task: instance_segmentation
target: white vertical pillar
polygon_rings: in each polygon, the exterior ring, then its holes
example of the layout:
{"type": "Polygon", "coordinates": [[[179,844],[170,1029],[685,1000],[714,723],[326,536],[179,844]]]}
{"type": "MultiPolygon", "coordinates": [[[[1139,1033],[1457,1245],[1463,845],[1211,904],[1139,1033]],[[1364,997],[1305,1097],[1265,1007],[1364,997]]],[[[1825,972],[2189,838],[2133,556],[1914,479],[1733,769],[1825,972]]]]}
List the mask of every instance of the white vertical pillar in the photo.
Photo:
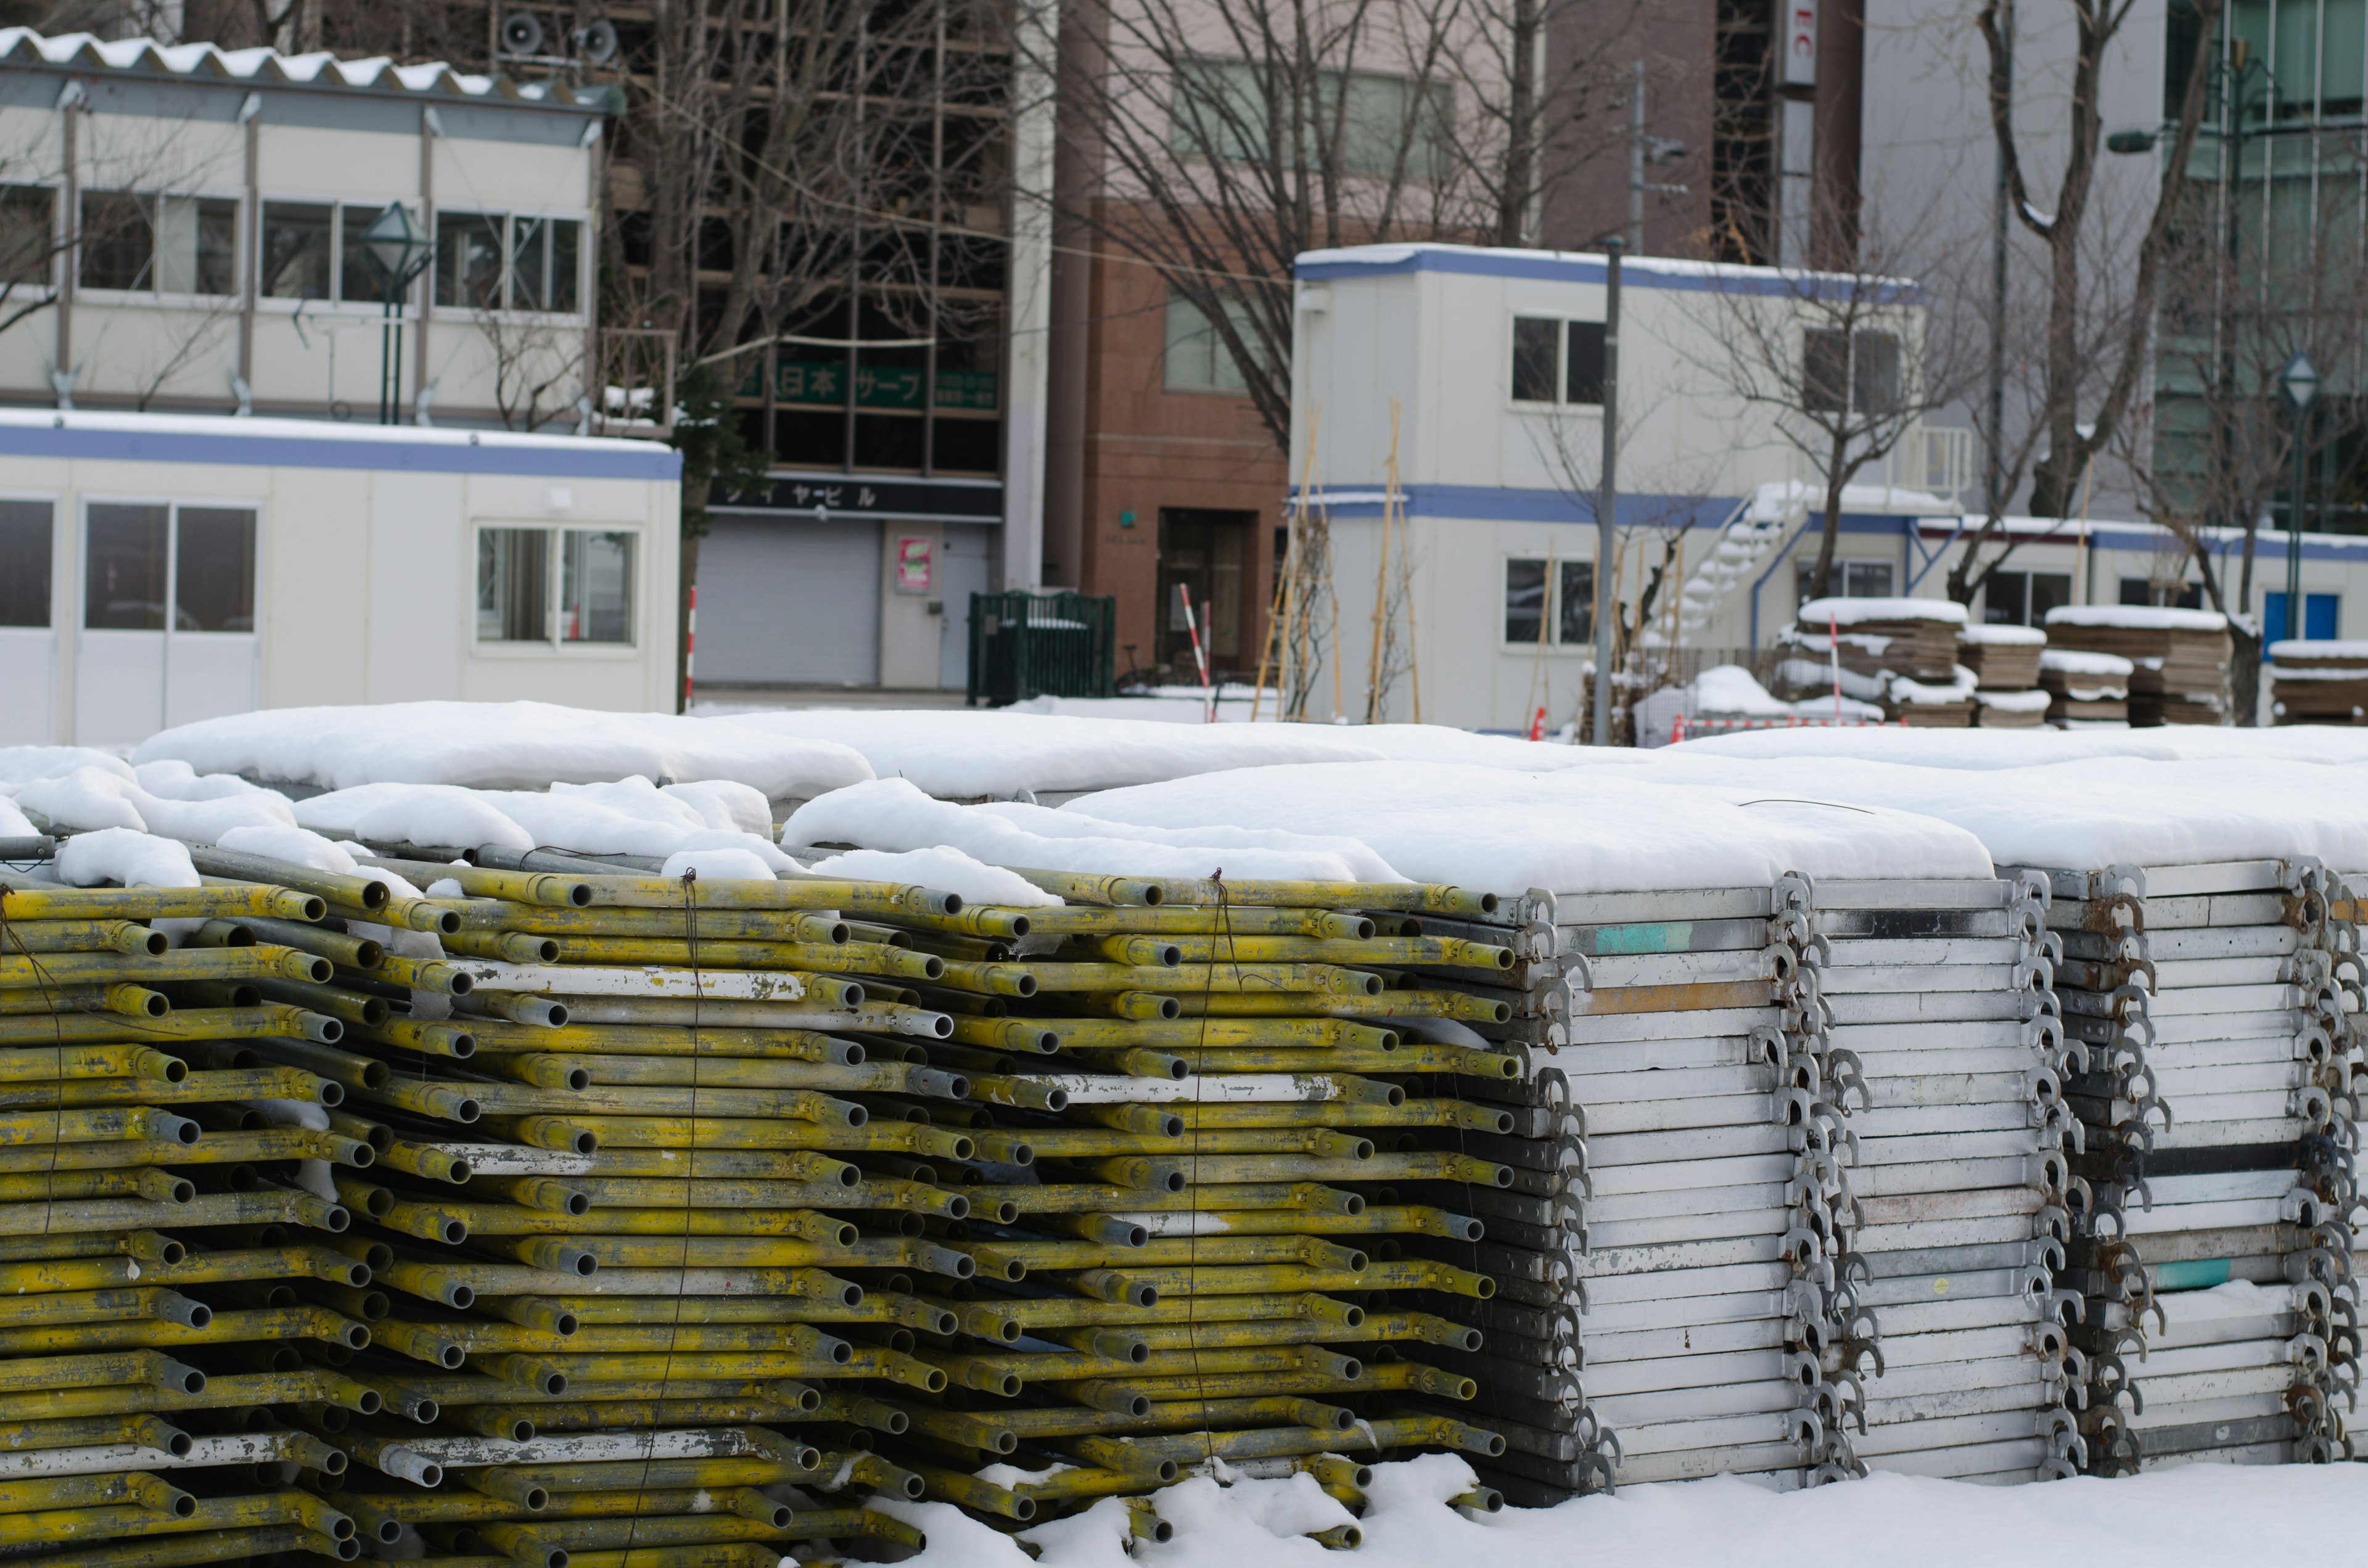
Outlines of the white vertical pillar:
{"type": "Polygon", "coordinates": [[[1008,343],[1004,381],[1004,520],[999,586],[1006,589],[1040,586],[1043,553],[1055,132],[1055,108],[1048,64],[1054,57],[1058,19],[1056,0],[1026,0],[1019,11],[1014,67],[1011,161],[1014,179],[1006,303],[1008,343]]]}
{"type": "Polygon", "coordinates": [[[1815,178],[1815,93],[1816,81],[1817,0],[1783,0],[1781,8],[1777,162],[1776,236],[1779,266],[1805,266],[1810,258],[1815,178]]]}

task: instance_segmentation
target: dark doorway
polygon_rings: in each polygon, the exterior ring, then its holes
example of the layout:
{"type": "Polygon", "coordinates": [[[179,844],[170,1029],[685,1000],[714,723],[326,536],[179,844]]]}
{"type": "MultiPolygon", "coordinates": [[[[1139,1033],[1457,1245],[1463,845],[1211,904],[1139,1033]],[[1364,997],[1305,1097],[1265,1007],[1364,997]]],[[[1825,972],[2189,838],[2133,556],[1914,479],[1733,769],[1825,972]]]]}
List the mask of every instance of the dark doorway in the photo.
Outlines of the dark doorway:
{"type": "Polygon", "coordinates": [[[1256,512],[1163,507],[1159,512],[1158,612],[1158,659],[1170,667],[1171,679],[1197,680],[1190,631],[1178,595],[1179,585],[1189,593],[1194,618],[1205,617],[1200,628],[1214,677],[1241,670],[1243,663],[1243,594],[1252,554],[1252,530],[1257,519],[1256,512]]]}

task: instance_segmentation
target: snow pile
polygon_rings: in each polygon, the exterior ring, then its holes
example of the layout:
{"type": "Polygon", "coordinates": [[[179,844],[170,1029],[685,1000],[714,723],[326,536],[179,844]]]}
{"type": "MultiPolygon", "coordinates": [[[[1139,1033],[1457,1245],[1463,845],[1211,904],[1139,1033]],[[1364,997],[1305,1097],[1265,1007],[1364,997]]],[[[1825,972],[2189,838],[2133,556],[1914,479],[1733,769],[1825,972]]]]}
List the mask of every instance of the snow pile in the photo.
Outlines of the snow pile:
{"type": "Polygon", "coordinates": [[[344,846],[299,826],[247,826],[234,829],[224,835],[219,845],[223,849],[274,858],[314,869],[340,875],[355,875],[359,865],[352,852],[344,846]]]}
{"type": "Polygon", "coordinates": [[[678,850],[666,858],[659,874],[671,881],[692,872],[703,880],[772,881],[775,869],[757,854],[740,846],[678,850]]]}
{"type": "Polygon", "coordinates": [[[38,835],[38,831],[9,797],[0,793],[0,839],[34,837],[38,835]]]}
{"type": "MultiPolygon", "coordinates": [[[[1992,874],[1990,860],[1973,835],[1948,824],[1884,809],[1824,803],[1832,797],[1814,789],[1687,785],[1667,778],[1656,760],[1644,767],[1571,767],[1553,774],[1528,774],[1448,764],[1360,764],[1265,768],[1111,791],[1084,798],[1063,809],[1108,823],[1205,832],[1230,824],[1360,839],[1406,877],[1513,895],[1533,887],[1564,893],[1698,889],[1768,883],[1788,869],[1826,877],[1983,878],[1992,874]]],[[[1656,760],[1688,747],[1635,755],[1656,760]]]]}
{"type": "Polygon", "coordinates": [[[549,791],[481,791],[477,798],[518,825],[535,845],[557,847],[589,855],[628,855],[663,858],[683,851],[731,849],[750,856],[777,871],[795,869],[765,835],[726,827],[712,827],[690,801],[661,791],[644,778],[633,778],[611,783],[572,788],[556,785],[549,791]]]}
{"type": "Polygon", "coordinates": [[[730,851],[741,858],[733,864],[764,866],[768,874],[795,869],[763,833],[712,824],[753,821],[764,806],[753,789],[729,784],[658,789],[643,777],[587,785],[554,784],[549,791],[471,790],[458,786],[385,783],[363,785],[309,798],[293,808],[297,824],[318,832],[379,844],[404,844],[457,848],[489,846],[518,851],[548,846],[589,855],[628,855],[662,859],[683,852],[730,851]]]}
{"type": "Polygon", "coordinates": [[[2368,764],[2368,727],[2298,726],[2260,729],[2194,725],[2070,733],[2046,730],[2007,732],[1930,730],[1770,731],[1688,741],[1683,750],[1689,754],[1713,752],[1738,757],[1855,757],[1934,767],[1970,769],[2021,767],[2093,757],[2126,757],[2162,761],[2236,760],[2351,765],[2368,764]]]}
{"type": "Polygon", "coordinates": [[[1919,682],[1895,673],[1890,676],[1887,694],[1892,703],[1902,706],[1935,706],[1963,703],[1973,699],[1978,685],[1978,675],[1964,665],[1954,665],[1952,668],[1952,681],[1947,686],[1919,682]]]}
{"type": "Polygon", "coordinates": [[[1073,792],[1273,763],[1375,759],[1383,754],[1366,744],[1361,731],[1303,725],[1185,725],[1167,722],[968,710],[871,711],[812,710],[741,714],[699,722],[717,729],[744,728],[805,744],[841,743],[863,756],[877,777],[906,778],[928,794],[947,800],[1007,799],[1030,792],[1073,792]]]}
{"type": "Polygon", "coordinates": [[[296,818],[301,826],[378,844],[408,844],[467,848],[487,846],[519,851],[537,847],[537,840],[477,792],[457,786],[379,783],[344,789],[296,802],[296,818]]]}
{"type": "Polygon", "coordinates": [[[2006,692],[1977,690],[1971,693],[1973,700],[1981,708],[2016,713],[2044,713],[2053,703],[2052,695],[2044,689],[2006,692]]]}
{"type": "Polygon", "coordinates": [[[156,798],[186,801],[199,801],[269,792],[233,774],[199,774],[186,762],[175,759],[144,764],[131,771],[139,787],[156,798]]]}
{"type": "Polygon", "coordinates": [[[804,799],[870,778],[872,771],[855,752],[825,739],[763,733],[746,726],[660,714],[593,711],[536,702],[427,702],[272,710],[205,721],[163,732],[136,748],[136,764],[177,759],[202,772],[230,773],[339,790],[377,782],[466,785],[479,788],[541,790],[556,781],[588,783],[638,775],[669,781],[734,780],[774,799],[804,799]]]}
{"type": "Polygon", "coordinates": [[[1960,642],[1985,645],[2021,646],[2044,645],[2047,641],[2044,629],[2007,624],[1969,623],[1960,628],[1958,634],[1960,642]]]}
{"type": "Polygon", "coordinates": [[[1631,1487],[1545,1508],[1475,1515],[1448,1506],[1472,1481],[1461,1459],[1437,1455],[1373,1466],[1360,1551],[1347,1559],[1282,1529],[1320,1516],[1292,1482],[1190,1480],[1153,1494],[1153,1505],[1176,1531],[1168,1545],[1126,1540],[1124,1503],[1109,1498],[1079,1515],[1019,1532],[1039,1556],[946,1504],[871,1503],[927,1531],[928,1546],[907,1568],[1317,1568],[1349,1560],[1369,1568],[1435,1568],[1469,1562],[1501,1568],[1649,1563],[1670,1568],[1829,1568],[1843,1542],[1875,1562],[1913,1562],[1920,1568],[1992,1568],[2010,1562],[2128,1562],[2154,1568],[2225,1568],[2243,1562],[2356,1562],[2368,1477],[2357,1464],[2271,1467],[2199,1464],[2113,1480],[2085,1478],[2004,1488],[1878,1471],[1867,1480],[1782,1493],[1736,1478],[1631,1487]]]}
{"type": "Polygon", "coordinates": [[[86,767],[113,773],[127,781],[136,781],[132,767],[116,756],[91,748],[74,746],[17,745],[0,748],[0,791],[13,792],[17,786],[37,779],[62,776],[86,767]]]}
{"type": "Polygon", "coordinates": [[[2160,631],[2222,631],[2227,628],[2226,617],[2215,611],[2170,608],[2112,605],[2059,606],[2047,611],[2046,624],[2160,631]]]}
{"type": "Polygon", "coordinates": [[[2072,676],[2106,676],[2124,682],[2134,673],[2135,665],[2128,658],[2115,654],[2078,650],[2051,648],[2041,655],[2041,669],[2072,676]]]}
{"type": "Polygon", "coordinates": [[[1871,623],[1924,620],[1948,623],[1962,628],[1968,622],[1965,608],[1950,600],[1904,597],[1864,598],[1855,597],[1827,597],[1804,602],[1795,619],[1803,628],[1825,625],[1848,626],[1871,623]]]}
{"type": "MultiPolygon", "coordinates": [[[[1103,875],[1203,880],[1220,870],[1233,878],[1371,881],[1406,880],[1355,835],[1344,831],[1329,838],[1313,838],[1280,826],[1265,834],[1242,834],[1224,825],[1234,820],[1218,815],[1202,823],[1146,824],[1207,830],[1148,834],[1080,812],[1059,812],[1015,803],[968,807],[929,798],[907,779],[883,778],[817,799],[800,808],[783,826],[784,843],[904,851],[949,846],[988,865],[1103,875]]],[[[1329,777],[1353,768],[1410,769],[1413,765],[1325,764],[1307,767],[1198,776],[1179,785],[1200,784],[1224,797],[1237,780],[1281,771],[1329,777]]],[[[1519,777],[1475,768],[1483,777],[1519,777]]]]}
{"type": "Polygon", "coordinates": [[[2368,660],[2368,641],[2351,640],[2281,640],[2271,642],[2266,651],[2271,660],[2307,658],[2325,658],[2356,660],[2368,660]]]}
{"type": "Polygon", "coordinates": [[[173,839],[153,836],[129,828],[112,827],[76,835],[60,846],[55,863],[57,879],[70,886],[91,887],[116,882],[123,886],[196,887],[203,885],[185,845],[173,839]]]}
{"type": "Polygon", "coordinates": [[[17,805],[64,829],[123,828],[201,844],[215,844],[225,832],[247,825],[294,825],[290,803],[276,792],[250,789],[224,791],[203,789],[211,781],[165,779],[167,785],[198,786],[185,798],[154,795],[135,781],[103,767],[80,767],[68,773],[33,779],[15,790],[17,805]]]}
{"type": "Polygon", "coordinates": [[[936,847],[893,853],[869,849],[846,850],[811,866],[812,873],[820,877],[915,885],[954,893],[973,903],[1009,907],[1060,905],[1064,901],[1003,867],[987,865],[954,848],[936,847]]]}

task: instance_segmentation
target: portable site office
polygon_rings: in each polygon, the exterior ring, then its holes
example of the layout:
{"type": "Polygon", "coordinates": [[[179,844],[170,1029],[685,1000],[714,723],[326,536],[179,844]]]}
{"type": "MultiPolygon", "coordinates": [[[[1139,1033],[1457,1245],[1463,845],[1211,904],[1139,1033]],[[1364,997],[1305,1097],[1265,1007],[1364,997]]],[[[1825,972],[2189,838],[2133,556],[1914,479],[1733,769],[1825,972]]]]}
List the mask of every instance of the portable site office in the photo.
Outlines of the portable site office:
{"type": "Polygon", "coordinates": [[[671,709],[674,682],[680,459],[672,449],[643,442],[407,426],[359,426],[294,420],[0,410],[0,742],[128,745],[167,725],[264,707],[423,699],[541,699],[618,711],[671,709]]]}

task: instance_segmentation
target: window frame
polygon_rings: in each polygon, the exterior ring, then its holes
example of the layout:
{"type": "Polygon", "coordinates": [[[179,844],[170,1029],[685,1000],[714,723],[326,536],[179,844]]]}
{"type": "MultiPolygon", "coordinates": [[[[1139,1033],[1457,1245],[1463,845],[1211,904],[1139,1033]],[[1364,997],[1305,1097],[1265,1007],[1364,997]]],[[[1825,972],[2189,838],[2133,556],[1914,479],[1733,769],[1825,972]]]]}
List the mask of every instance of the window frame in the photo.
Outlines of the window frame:
{"type": "MultiPolygon", "coordinates": [[[[51,631],[72,631],[77,637],[94,632],[197,637],[262,637],[269,546],[269,512],[264,496],[246,494],[195,494],[162,493],[85,493],[75,495],[74,530],[67,585],[74,619],[71,627],[59,626],[59,600],[52,589],[51,631]],[[165,626],[154,629],[88,626],[90,513],[93,506],[163,506],[166,511],[166,547],[163,571],[165,626]],[[245,510],[254,514],[255,540],[251,591],[255,623],[245,631],[220,631],[178,628],[180,512],[184,506],[203,510],[245,510]]],[[[53,585],[57,566],[53,556],[53,585]]]]}
{"type": "Polygon", "coordinates": [[[1600,418],[1604,408],[1600,397],[1591,403],[1569,399],[1570,330],[1573,325],[1588,325],[1608,332],[1609,324],[1600,314],[1590,316],[1565,311],[1542,311],[1509,307],[1501,340],[1505,352],[1498,382],[1502,408],[1520,415],[1589,413],[1600,418]],[[1554,324],[1554,358],[1552,373],[1552,400],[1518,399],[1513,392],[1513,373],[1518,358],[1518,322],[1544,320],[1554,324]]]}
{"type": "Polygon", "coordinates": [[[61,221],[64,207],[65,186],[63,179],[12,179],[0,182],[0,188],[39,189],[49,193],[50,226],[44,247],[50,253],[42,258],[47,276],[37,281],[30,278],[10,287],[46,290],[52,301],[60,290],[63,269],[79,267],[79,246],[62,246],[61,221]]]}
{"type": "MultiPolygon", "coordinates": [[[[1550,634],[1543,642],[1546,657],[1592,657],[1595,649],[1590,602],[1589,633],[1582,642],[1563,639],[1563,585],[1567,569],[1576,565],[1594,567],[1592,555],[1565,555],[1556,551],[1551,557],[1553,570],[1544,572],[1544,595],[1540,612],[1550,634]]],[[[1500,550],[1497,574],[1497,608],[1494,618],[1500,653],[1536,657],[1540,643],[1536,638],[1515,639],[1508,633],[1506,623],[1509,605],[1510,570],[1516,562],[1546,568],[1550,558],[1545,552],[1507,548],[1500,550]]]]}
{"type": "MultiPolygon", "coordinates": [[[[330,310],[355,316],[383,316],[385,303],[381,298],[347,299],[343,292],[346,214],[349,209],[368,209],[374,217],[386,204],[313,192],[278,192],[259,190],[245,231],[246,255],[253,258],[255,303],[258,309],[293,315],[300,312],[330,310]],[[329,208],[331,215],[326,264],[331,293],[325,298],[288,297],[266,294],[260,272],[266,210],[276,204],[329,208]]],[[[432,261],[399,297],[393,319],[400,323],[419,319],[424,290],[433,267],[432,261]]],[[[401,201],[420,218],[419,198],[408,195],[387,199],[401,201]]]]}
{"type": "MultiPolygon", "coordinates": [[[[499,209],[455,206],[437,209],[430,225],[431,258],[418,279],[434,309],[463,316],[487,315],[507,323],[571,325],[587,323],[597,238],[589,213],[579,210],[499,209]],[[570,222],[577,226],[575,276],[575,310],[564,312],[518,305],[521,223],[547,225],[570,222]],[[500,240],[499,301],[481,307],[456,296],[449,302],[436,296],[441,272],[444,224],[453,219],[490,221],[497,225],[500,240]]],[[[544,249],[547,260],[552,248],[546,238],[544,249]]]]}
{"type": "MultiPolygon", "coordinates": [[[[1164,393],[1192,396],[1220,396],[1238,400],[1247,397],[1247,377],[1231,385],[1217,378],[1206,382],[1177,381],[1173,376],[1176,343],[1169,324],[1179,305],[1201,318],[1197,335],[1205,335],[1210,345],[1209,359],[1213,378],[1221,366],[1230,366],[1238,377],[1240,371],[1213,321],[1195,302],[1170,288],[1162,310],[1161,389],[1164,393]]],[[[1244,322],[1235,322],[1236,333],[1243,331],[1244,322]]]]}
{"type": "Polygon", "coordinates": [[[474,656],[499,659],[639,659],[646,650],[648,529],[639,522],[606,522],[597,519],[531,519],[483,517],[470,519],[468,558],[472,564],[463,582],[471,651],[474,656]],[[483,636],[478,617],[482,586],[476,567],[486,531],[538,531],[547,536],[543,570],[545,633],[540,638],[508,640],[483,636]],[[564,555],[569,533],[625,535],[628,540],[626,636],[622,641],[570,640],[564,635],[564,555]]]}
{"type": "Polygon", "coordinates": [[[51,512],[50,575],[45,589],[48,600],[48,619],[45,626],[13,626],[0,623],[0,633],[44,631],[53,637],[64,629],[60,626],[60,608],[72,595],[61,592],[63,567],[64,586],[69,589],[78,585],[79,572],[68,561],[72,541],[60,540],[60,519],[70,513],[66,492],[0,488],[0,504],[46,504],[51,512]]]}
{"type": "MultiPolygon", "coordinates": [[[[76,301],[100,306],[136,305],[172,309],[218,309],[226,303],[242,304],[247,292],[248,261],[253,253],[247,206],[243,189],[161,187],[130,190],[80,187],[74,191],[78,208],[65,216],[74,225],[71,244],[61,248],[57,260],[70,269],[76,301]],[[160,204],[166,199],[228,202],[232,209],[233,252],[229,290],[222,292],[165,291],[154,284],[161,273],[158,229],[160,204]],[[131,288],[87,284],[81,279],[85,253],[79,205],[94,197],[128,196],[142,205],[150,240],[147,275],[152,280],[148,287],[131,288]]],[[[52,190],[53,243],[57,235],[54,224],[63,203],[64,187],[41,181],[11,181],[19,185],[44,185],[52,190]]],[[[54,295],[60,279],[53,265],[50,288],[54,295]]]]}

